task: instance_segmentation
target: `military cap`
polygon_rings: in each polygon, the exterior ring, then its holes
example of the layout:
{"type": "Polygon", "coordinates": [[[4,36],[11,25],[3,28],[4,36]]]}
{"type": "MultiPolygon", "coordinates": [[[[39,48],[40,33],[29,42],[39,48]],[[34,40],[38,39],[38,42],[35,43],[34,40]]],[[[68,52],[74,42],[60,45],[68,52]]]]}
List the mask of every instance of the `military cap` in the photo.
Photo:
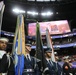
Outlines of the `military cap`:
{"type": "Polygon", "coordinates": [[[26,41],[25,45],[28,46],[30,46],[31,48],[31,46],[30,42],[26,41]]]}
{"type": "Polygon", "coordinates": [[[0,40],[1,41],[9,42],[9,39],[5,38],[6,37],[1,37],[0,40]]]}
{"type": "Polygon", "coordinates": [[[52,49],[50,48],[46,48],[44,52],[48,52],[52,53],[52,49]]]}

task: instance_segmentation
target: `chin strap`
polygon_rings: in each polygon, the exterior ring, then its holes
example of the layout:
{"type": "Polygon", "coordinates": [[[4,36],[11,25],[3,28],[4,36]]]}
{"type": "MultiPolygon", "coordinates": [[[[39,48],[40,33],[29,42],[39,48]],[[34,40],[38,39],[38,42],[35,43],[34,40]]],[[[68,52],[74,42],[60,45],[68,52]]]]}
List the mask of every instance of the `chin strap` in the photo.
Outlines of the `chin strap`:
{"type": "Polygon", "coordinates": [[[26,47],[24,48],[29,51],[26,47]]]}

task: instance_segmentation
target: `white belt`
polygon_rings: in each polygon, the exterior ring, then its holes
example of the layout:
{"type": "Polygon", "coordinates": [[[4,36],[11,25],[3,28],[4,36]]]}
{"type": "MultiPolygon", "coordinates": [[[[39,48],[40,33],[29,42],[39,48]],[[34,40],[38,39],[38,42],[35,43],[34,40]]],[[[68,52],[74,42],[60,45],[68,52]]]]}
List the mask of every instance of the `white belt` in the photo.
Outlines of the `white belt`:
{"type": "Polygon", "coordinates": [[[0,73],[0,75],[7,75],[7,73],[0,73]]]}
{"type": "Polygon", "coordinates": [[[34,72],[34,69],[24,69],[24,72],[34,72]]]}

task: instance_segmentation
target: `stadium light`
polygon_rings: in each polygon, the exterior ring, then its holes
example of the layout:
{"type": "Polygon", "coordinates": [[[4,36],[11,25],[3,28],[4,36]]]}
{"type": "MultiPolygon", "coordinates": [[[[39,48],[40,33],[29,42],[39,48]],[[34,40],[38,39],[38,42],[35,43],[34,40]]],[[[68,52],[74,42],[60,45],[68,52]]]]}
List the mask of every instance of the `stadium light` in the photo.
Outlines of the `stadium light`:
{"type": "Polygon", "coordinates": [[[38,15],[38,12],[32,11],[27,11],[27,14],[34,15],[32,16],[38,15]]]}
{"type": "Polygon", "coordinates": [[[41,13],[42,16],[46,16],[46,13],[41,13]]]}
{"type": "Polygon", "coordinates": [[[46,15],[49,16],[53,14],[53,12],[47,12],[46,15]]]}
{"type": "Polygon", "coordinates": [[[13,12],[17,14],[21,13],[25,13],[25,11],[18,8],[14,8],[13,11],[13,12]]]}
{"type": "Polygon", "coordinates": [[[53,1],[57,1],[55,0],[50,0],[53,1]]]}
{"type": "Polygon", "coordinates": [[[41,15],[44,16],[49,16],[53,15],[53,12],[47,11],[49,12],[42,12],[41,15]]]}

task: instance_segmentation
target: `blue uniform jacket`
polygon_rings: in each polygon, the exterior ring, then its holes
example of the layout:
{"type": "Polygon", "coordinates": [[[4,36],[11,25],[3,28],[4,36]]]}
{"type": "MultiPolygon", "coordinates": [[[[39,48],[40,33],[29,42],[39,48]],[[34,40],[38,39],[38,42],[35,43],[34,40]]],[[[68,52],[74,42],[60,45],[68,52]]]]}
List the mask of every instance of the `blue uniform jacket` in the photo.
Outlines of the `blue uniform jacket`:
{"type": "Polygon", "coordinates": [[[57,75],[61,75],[62,73],[62,67],[60,66],[58,62],[54,65],[56,66],[57,74],[57,75]]]}
{"type": "Polygon", "coordinates": [[[14,64],[12,58],[10,58],[10,66],[8,66],[9,65],[9,60],[8,60],[7,54],[5,54],[3,55],[2,59],[0,59],[0,73],[7,73],[7,75],[15,75],[15,69],[14,69],[14,64]],[[8,73],[7,72],[8,72],[8,73]]]}
{"type": "Polygon", "coordinates": [[[47,75],[57,75],[56,70],[56,63],[52,61],[51,60],[52,64],[50,64],[47,60],[47,65],[49,69],[49,74],[47,75]]]}
{"type": "Polygon", "coordinates": [[[36,58],[32,57],[31,58],[31,62],[30,60],[28,61],[25,56],[24,61],[24,70],[22,75],[40,75],[39,72],[39,68],[38,67],[36,58]]]}

